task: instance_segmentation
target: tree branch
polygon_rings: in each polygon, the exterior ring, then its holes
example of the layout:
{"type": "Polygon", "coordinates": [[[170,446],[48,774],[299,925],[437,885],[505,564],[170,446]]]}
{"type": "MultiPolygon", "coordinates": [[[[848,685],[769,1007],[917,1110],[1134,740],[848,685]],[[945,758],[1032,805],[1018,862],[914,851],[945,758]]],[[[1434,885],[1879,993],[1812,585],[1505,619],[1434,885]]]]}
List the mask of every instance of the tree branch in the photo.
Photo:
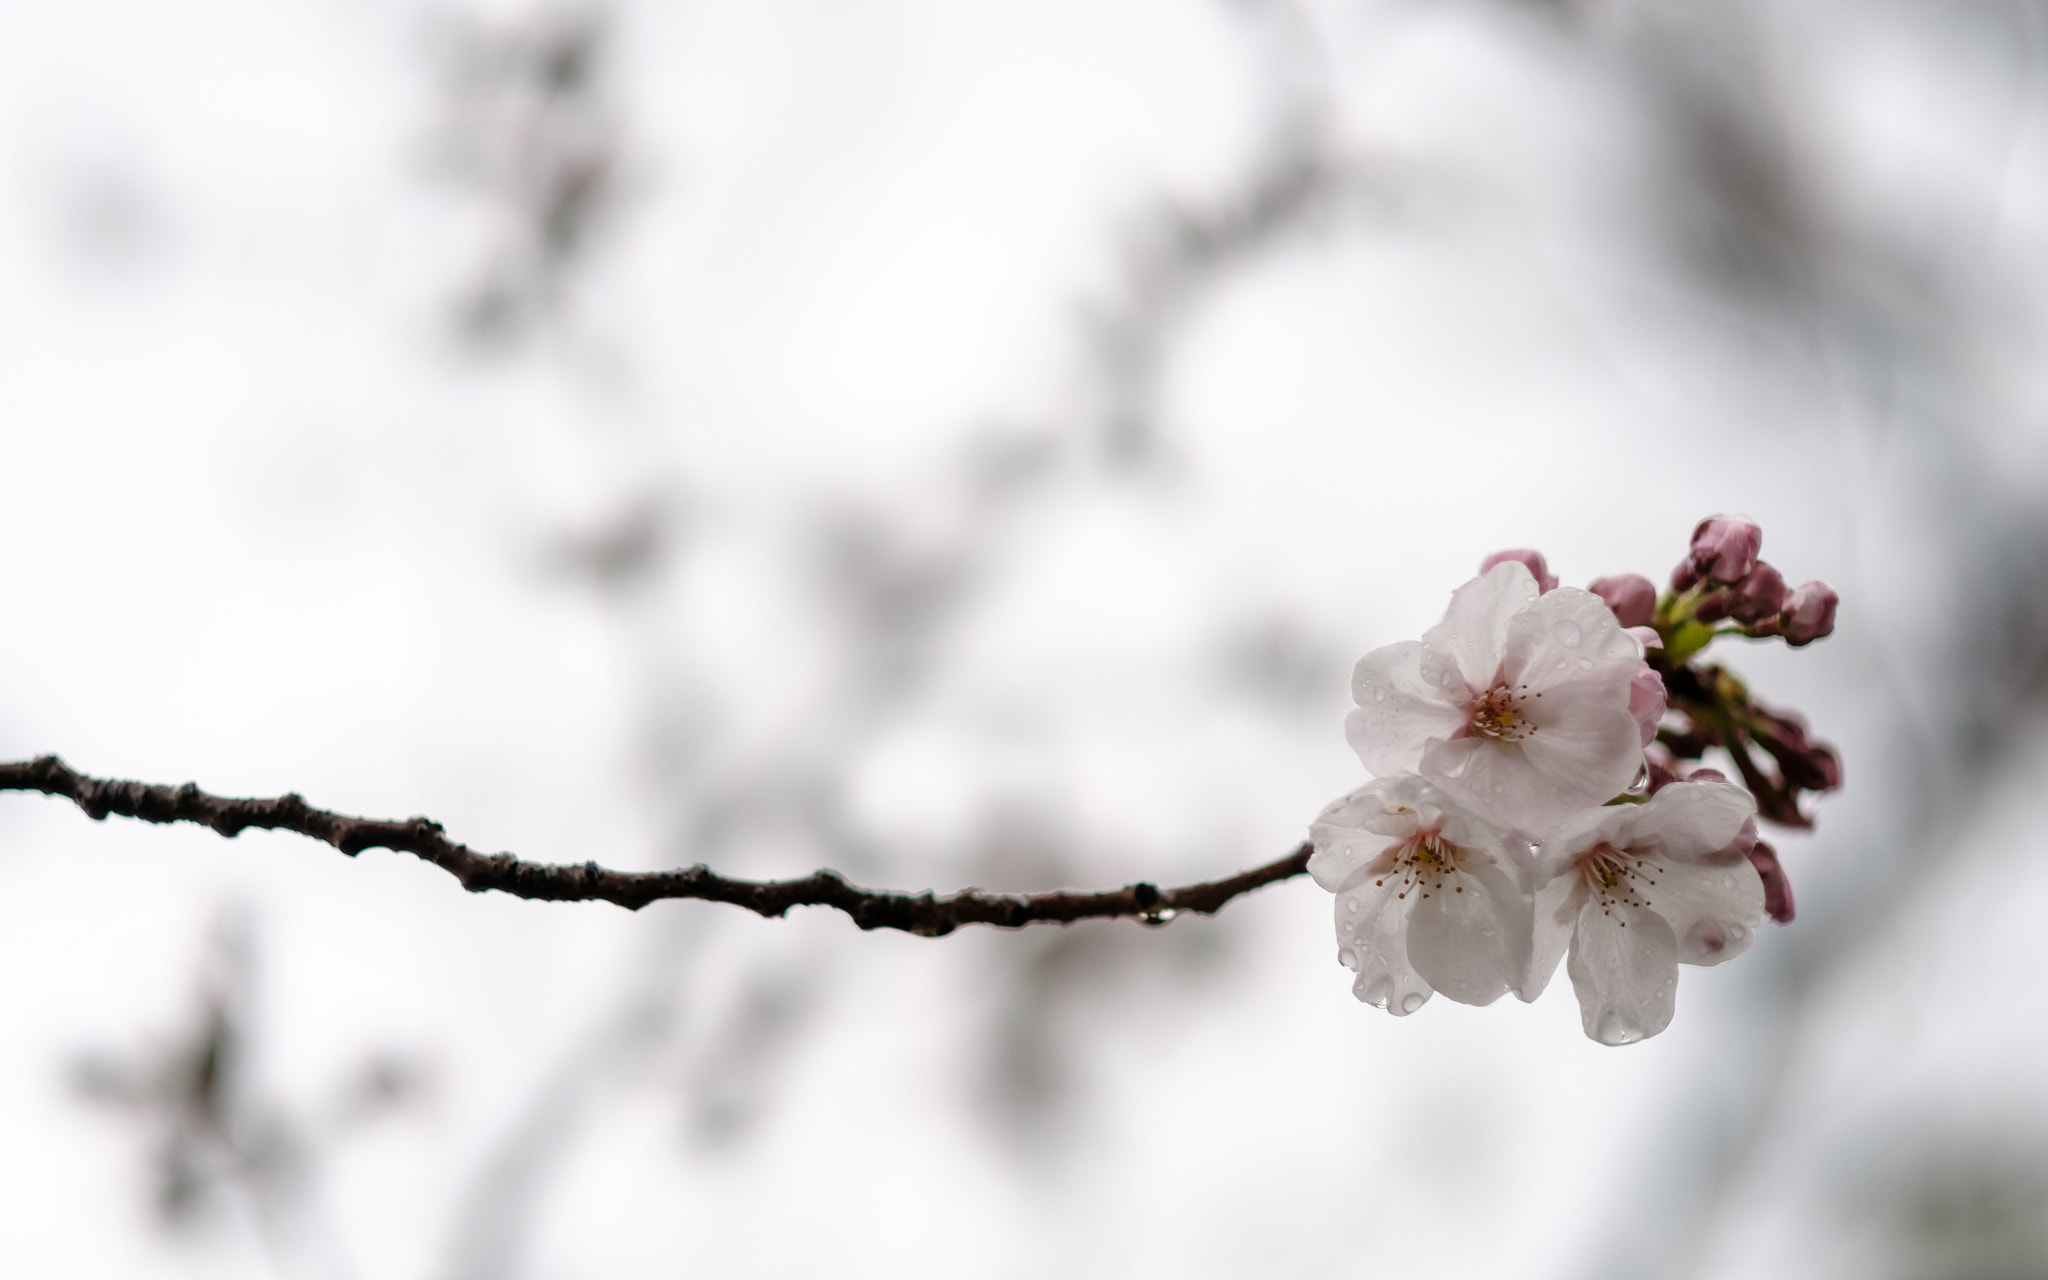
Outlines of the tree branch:
{"type": "Polygon", "coordinates": [[[191,822],[230,838],[249,828],[290,831],[331,845],[350,856],[372,847],[412,854],[451,873],[470,893],[494,890],[538,901],[606,901],[633,911],[662,899],[696,899],[733,904],[774,919],[796,906],[825,906],[844,912],[863,930],[895,929],[923,936],[943,936],[966,924],[1008,928],[1100,918],[1134,917],[1148,924],[1163,924],[1182,911],[1211,914],[1239,895],[1304,873],[1312,847],[1306,843],[1272,863],[1223,879],[1163,890],[1146,881],[1099,892],[1058,891],[1028,895],[992,894],[973,889],[942,896],[873,890],[852,885],[830,869],[782,882],[727,878],[700,865],[678,870],[635,872],[606,869],[593,861],[574,866],[528,862],[506,853],[484,855],[446,837],[440,824],[423,817],[390,822],[347,816],[312,807],[296,792],[268,800],[213,797],[190,782],[178,787],[93,778],[76,772],[54,755],[0,764],[0,791],[34,791],[71,800],[95,821],[116,814],[154,823],[191,822]]]}

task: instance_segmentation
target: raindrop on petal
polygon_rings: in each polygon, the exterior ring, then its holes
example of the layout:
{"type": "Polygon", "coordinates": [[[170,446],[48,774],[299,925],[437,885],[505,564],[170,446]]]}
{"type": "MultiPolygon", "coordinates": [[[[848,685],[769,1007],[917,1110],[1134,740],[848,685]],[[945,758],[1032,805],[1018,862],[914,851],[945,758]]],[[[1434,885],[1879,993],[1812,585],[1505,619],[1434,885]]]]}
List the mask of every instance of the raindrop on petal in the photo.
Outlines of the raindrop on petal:
{"type": "Polygon", "coordinates": [[[1554,635],[1559,642],[1567,647],[1576,647],[1582,640],[1583,634],[1580,628],[1573,622],[1566,620],[1558,623],[1554,631],[1554,635]]]}
{"type": "Polygon", "coordinates": [[[1609,1010],[1603,1012],[1595,1027],[1595,1038],[1604,1044],[1617,1045],[1631,1043],[1641,1038],[1641,1032],[1625,1014],[1618,1010],[1609,1010]]]}
{"type": "Polygon", "coordinates": [[[1411,992],[1402,999],[1401,1006],[1403,1012],[1411,1014],[1421,1007],[1425,998],[1421,992],[1411,992]]]}

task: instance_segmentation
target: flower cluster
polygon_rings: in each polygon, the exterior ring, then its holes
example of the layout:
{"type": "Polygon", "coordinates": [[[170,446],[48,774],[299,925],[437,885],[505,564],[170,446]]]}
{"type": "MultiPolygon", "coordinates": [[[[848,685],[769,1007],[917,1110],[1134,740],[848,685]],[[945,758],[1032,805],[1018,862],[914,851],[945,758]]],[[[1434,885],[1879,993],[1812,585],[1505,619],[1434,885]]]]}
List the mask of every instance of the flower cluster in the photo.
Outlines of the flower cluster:
{"type": "Polygon", "coordinates": [[[1579,999],[1587,1035],[1606,1044],[1629,1043],[1661,1032],[1674,1014],[1678,964],[1713,965],[1745,951],[1764,919],[1792,920],[1792,891],[1774,850],[1758,838],[1758,820],[1810,827],[1798,798],[1840,786],[1839,759],[1792,715],[1765,709],[1727,672],[1693,661],[1717,637],[1779,638],[1800,647],[1832,631],[1838,597],[1824,582],[1788,591],[1779,572],[1758,558],[1762,530],[1747,518],[1719,516],[1701,522],[1665,593],[1637,574],[1599,579],[1587,590],[1559,586],[1541,553],[1521,548],[1492,555],[1454,595],[1442,622],[1421,637],[1372,650],[1355,665],[1346,736],[1375,780],[1328,806],[1312,827],[1311,876],[1335,895],[1337,944],[1358,999],[1404,1016],[1436,994],[1482,1006],[1511,991],[1526,1002],[1540,994],[1562,959],[1579,999]],[[1743,783],[1695,763],[1715,748],[1727,753],[1743,783]]]}

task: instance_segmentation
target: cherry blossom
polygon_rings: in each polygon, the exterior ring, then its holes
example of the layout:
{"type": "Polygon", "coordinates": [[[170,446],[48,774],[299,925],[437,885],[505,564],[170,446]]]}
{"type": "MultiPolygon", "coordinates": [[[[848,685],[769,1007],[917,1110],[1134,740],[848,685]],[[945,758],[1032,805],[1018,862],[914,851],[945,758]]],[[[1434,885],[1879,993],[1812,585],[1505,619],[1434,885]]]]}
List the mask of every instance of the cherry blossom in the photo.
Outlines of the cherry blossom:
{"type": "Polygon", "coordinates": [[[1756,843],[1756,802],[1744,788],[1720,782],[1676,782],[1643,803],[1606,806],[1575,815],[1546,836],[1537,854],[1530,970],[1516,993],[1527,1001],[1541,992],[1569,946],[1568,968],[1587,1035],[1605,1044],[1625,1044],[1657,1034],[1670,1023],[1675,1006],[1678,964],[1713,965],[1746,951],[1766,912],[1765,886],[1748,853],[1756,843]]]}
{"type": "Polygon", "coordinates": [[[1368,770],[1380,777],[1412,771],[1503,827],[1536,833],[1579,809],[1603,803],[1628,787],[1643,765],[1641,711],[1649,690],[1633,684],[1644,669],[1640,642],[1624,632],[1606,602],[1582,589],[1563,587],[1544,593],[1523,563],[1508,559],[1457,589],[1443,621],[1418,640],[1384,646],[1361,657],[1353,671],[1354,708],[1346,718],[1346,736],[1368,770]]]}
{"type": "Polygon", "coordinates": [[[1356,974],[1353,989],[1358,999],[1400,1016],[1415,1012],[1436,991],[1465,1004],[1488,1005],[1522,979],[1530,959],[1530,905],[1522,886],[1529,865],[1530,847],[1412,773],[1371,782],[1328,806],[1310,829],[1314,851],[1307,868],[1319,885],[1334,893],[1339,960],[1356,974]]]}

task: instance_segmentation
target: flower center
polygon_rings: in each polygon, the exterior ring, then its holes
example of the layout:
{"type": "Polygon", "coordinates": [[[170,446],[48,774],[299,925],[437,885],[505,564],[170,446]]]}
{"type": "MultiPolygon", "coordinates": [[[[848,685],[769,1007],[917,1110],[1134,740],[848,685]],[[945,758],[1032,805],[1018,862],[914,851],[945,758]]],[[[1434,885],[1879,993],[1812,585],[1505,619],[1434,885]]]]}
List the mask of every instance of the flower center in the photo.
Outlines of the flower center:
{"type": "Polygon", "coordinates": [[[1471,735],[1499,741],[1513,742],[1538,732],[1538,727],[1529,721],[1527,703],[1541,697],[1541,692],[1531,697],[1524,692],[1527,684],[1511,687],[1503,681],[1487,691],[1472,702],[1467,732],[1471,735]]]}
{"type": "Polygon", "coordinates": [[[1385,885],[1390,878],[1397,884],[1397,898],[1405,899],[1410,892],[1418,892],[1425,900],[1433,892],[1442,891],[1449,879],[1453,892],[1464,893],[1464,887],[1454,882],[1466,853],[1464,848],[1444,838],[1439,830],[1418,831],[1401,845],[1395,854],[1395,866],[1374,882],[1376,886],[1385,885]]]}
{"type": "Polygon", "coordinates": [[[1640,908],[1649,908],[1647,889],[1658,884],[1652,874],[1655,869],[1645,858],[1602,842],[1580,858],[1579,867],[1584,882],[1604,913],[1611,916],[1616,904],[1640,908]]]}

